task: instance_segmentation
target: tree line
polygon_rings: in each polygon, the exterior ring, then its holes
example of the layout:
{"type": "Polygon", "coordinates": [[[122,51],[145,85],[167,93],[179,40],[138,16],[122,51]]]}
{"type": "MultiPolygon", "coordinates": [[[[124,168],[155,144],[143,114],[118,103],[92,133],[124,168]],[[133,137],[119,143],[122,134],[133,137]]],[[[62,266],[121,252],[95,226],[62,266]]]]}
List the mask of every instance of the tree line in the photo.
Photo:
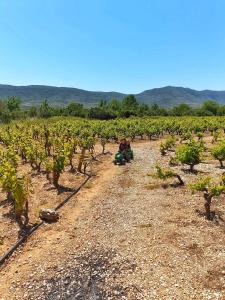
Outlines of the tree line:
{"type": "Polygon", "coordinates": [[[145,116],[215,116],[221,116],[225,115],[225,105],[222,105],[212,100],[206,100],[200,107],[193,107],[185,103],[182,103],[171,108],[167,108],[161,107],[157,104],[148,105],[143,103],[138,102],[134,95],[128,95],[121,100],[113,99],[110,101],[100,100],[97,106],[88,108],[77,102],[72,102],[63,107],[57,107],[51,106],[47,100],[45,100],[38,106],[33,106],[29,108],[23,108],[21,99],[15,96],[9,97],[4,100],[0,100],[0,121],[6,123],[14,119],[22,119],[32,117],[48,118],[55,116],[73,116],[94,119],[107,120],[117,118],[127,118],[132,116],[136,116],[140,117],[145,116]]]}

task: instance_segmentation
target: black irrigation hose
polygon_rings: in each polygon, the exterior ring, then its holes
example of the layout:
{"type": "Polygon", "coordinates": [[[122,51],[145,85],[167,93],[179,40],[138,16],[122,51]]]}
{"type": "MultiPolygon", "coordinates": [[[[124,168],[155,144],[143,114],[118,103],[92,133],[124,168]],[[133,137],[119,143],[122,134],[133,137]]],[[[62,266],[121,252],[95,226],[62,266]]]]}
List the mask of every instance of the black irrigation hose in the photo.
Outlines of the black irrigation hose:
{"type": "Polygon", "coordinates": [[[9,258],[19,246],[23,244],[31,234],[39,228],[44,222],[42,220],[41,222],[37,224],[33,227],[32,228],[28,233],[20,238],[6,253],[2,256],[1,255],[0,262],[0,267],[5,261],[5,260],[9,258]]]}
{"type": "MultiPolygon", "coordinates": [[[[41,221],[41,222],[35,225],[30,229],[28,233],[27,233],[18,240],[4,255],[0,257],[0,266],[2,266],[5,261],[13,254],[15,250],[27,240],[29,236],[35,232],[40,226],[44,224],[44,221],[41,221]]],[[[58,210],[68,202],[73,196],[79,192],[81,188],[85,185],[92,176],[92,160],[93,160],[92,158],[89,162],[91,170],[90,169],[90,173],[88,176],[79,187],[61,202],[55,209],[56,210],[58,210]]]]}
{"type": "Polygon", "coordinates": [[[58,210],[67,203],[70,199],[71,198],[76,194],[78,193],[80,189],[84,186],[91,177],[91,175],[88,175],[88,176],[80,186],[73,192],[60,203],[55,209],[56,211],[58,210]]]}
{"type": "MultiPolygon", "coordinates": [[[[33,234],[40,226],[44,224],[44,221],[39,222],[41,223],[36,224],[30,229],[28,233],[23,236],[7,251],[4,255],[0,257],[0,266],[2,266],[5,261],[13,254],[15,250],[27,240],[29,236],[33,234]]],[[[90,165],[90,173],[88,176],[80,186],[73,192],[60,203],[55,209],[56,211],[58,210],[68,202],[73,196],[79,192],[81,188],[85,185],[92,176],[92,161],[95,159],[93,158],[91,159],[90,159],[87,165],[91,164],[90,165]]],[[[105,153],[101,153],[97,155],[96,156],[96,157],[100,156],[104,154],[113,154],[109,151],[105,153]]]]}

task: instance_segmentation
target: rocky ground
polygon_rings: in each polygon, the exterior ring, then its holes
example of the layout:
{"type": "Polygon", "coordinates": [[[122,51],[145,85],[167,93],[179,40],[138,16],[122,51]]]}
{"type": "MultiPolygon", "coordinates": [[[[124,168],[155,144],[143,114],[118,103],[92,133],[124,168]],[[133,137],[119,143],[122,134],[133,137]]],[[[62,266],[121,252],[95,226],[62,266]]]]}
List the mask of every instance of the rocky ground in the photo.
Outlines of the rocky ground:
{"type": "MultiPolygon", "coordinates": [[[[0,271],[0,300],[27,299],[32,300],[69,299],[90,300],[113,299],[145,300],[156,299],[198,299],[225,299],[225,232],[224,221],[225,217],[224,198],[214,201],[214,208],[220,217],[216,222],[208,222],[203,215],[203,200],[200,194],[192,195],[187,186],[176,188],[170,185],[173,181],[163,185],[146,175],[152,171],[156,161],[167,164],[169,159],[168,155],[162,158],[159,152],[159,141],[142,141],[134,144],[135,160],[131,163],[121,167],[112,165],[111,158],[104,165],[102,169],[83,190],[62,209],[60,221],[55,224],[47,224],[32,236],[24,247],[19,250],[0,271]]],[[[222,171],[216,167],[214,162],[197,166],[198,171],[217,175],[222,171]]],[[[176,168],[186,183],[193,181],[196,175],[190,174],[180,168],[176,168]]]]}

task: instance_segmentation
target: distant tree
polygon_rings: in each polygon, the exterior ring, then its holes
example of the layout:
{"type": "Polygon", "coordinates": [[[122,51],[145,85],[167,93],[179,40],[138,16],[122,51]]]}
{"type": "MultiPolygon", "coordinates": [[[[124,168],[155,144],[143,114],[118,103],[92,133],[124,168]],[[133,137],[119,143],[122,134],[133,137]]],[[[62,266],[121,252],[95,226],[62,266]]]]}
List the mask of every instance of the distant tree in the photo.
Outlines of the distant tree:
{"type": "Polygon", "coordinates": [[[77,116],[81,117],[85,115],[84,113],[83,104],[78,103],[74,102],[70,102],[72,103],[69,103],[65,110],[67,114],[73,116],[77,116]]]}
{"type": "Polygon", "coordinates": [[[126,96],[124,99],[123,97],[122,104],[123,109],[135,109],[137,108],[139,104],[136,99],[134,95],[130,95],[126,96]]]}
{"type": "Polygon", "coordinates": [[[107,101],[102,99],[98,102],[98,107],[102,107],[100,108],[106,107],[107,103],[107,101]]]}
{"type": "Polygon", "coordinates": [[[52,111],[50,105],[49,105],[47,100],[44,100],[41,104],[39,109],[39,113],[40,117],[45,118],[47,118],[51,116],[52,115],[52,111]]]}
{"type": "Polygon", "coordinates": [[[167,109],[160,107],[158,111],[158,115],[161,116],[168,116],[168,112],[167,109]]]}
{"type": "Polygon", "coordinates": [[[168,115],[168,111],[164,108],[160,107],[158,104],[154,103],[149,109],[149,115],[156,116],[166,116],[168,115]]]}
{"type": "Polygon", "coordinates": [[[64,113],[65,109],[61,107],[50,107],[50,115],[53,116],[62,116],[64,113]]]}
{"type": "Polygon", "coordinates": [[[129,117],[133,115],[137,115],[137,110],[139,106],[139,104],[136,99],[134,95],[129,95],[124,98],[123,99],[121,104],[121,108],[120,115],[121,117],[125,117],[125,118],[129,117]]]}
{"type": "Polygon", "coordinates": [[[152,104],[149,110],[150,115],[155,116],[159,115],[159,106],[155,103],[153,104],[152,104]]]}
{"type": "Polygon", "coordinates": [[[3,110],[2,112],[1,110],[0,117],[0,122],[3,123],[9,123],[11,119],[11,115],[9,111],[7,110],[3,110]]]}
{"type": "Polygon", "coordinates": [[[0,101],[0,114],[7,108],[6,105],[5,101],[1,100],[0,101]]]}
{"type": "Polygon", "coordinates": [[[172,109],[172,113],[177,116],[181,116],[190,115],[191,113],[191,108],[188,104],[184,103],[179,104],[178,106],[176,106],[172,109]]]}
{"type": "Polygon", "coordinates": [[[157,111],[158,111],[159,107],[159,105],[155,103],[153,103],[153,105],[151,107],[152,110],[157,111]]]}
{"type": "Polygon", "coordinates": [[[15,111],[20,110],[20,106],[21,102],[20,98],[19,98],[15,96],[12,96],[8,98],[6,102],[7,107],[10,112],[11,112],[15,111]]]}
{"type": "Polygon", "coordinates": [[[218,110],[217,113],[217,115],[222,116],[224,116],[225,114],[225,105],[221,105],[218,110]]]}
{"type": "Polygon", "coordinates": [[[116,118],[116,115],[112,112],[110,112],[106,109],[105,109],[98,107],[92,107],[94,108],[90,108],[88,115],[89,118],[94,119],[107,120],[116,118]]]}
{"type": "Polygon", "coordinates": [[[204,102],[201,108],[202,110],[206,112],[209,112],[213,115],[217,115],[217,114],[219,110],[219,105],[216,101],[210,100],[208,100],[204,102]]]}
{"type": "Polygon", "coordinates": [[[141,103],[138,108],[138,116],[142,116],[150,114],[149,113],[149,106],[147,104],[141,103]]]}
{"type": "Polygon", "coordinates": [[[108,105],[109,110],[113,111],[114,112],[119,112],[121,110],[121,106],[122,106],[120,101],[116,99],[112,99],[108,104],[107,107],[108,105]]]}
{"type": "Polygon", "coordinates": [[[195,110],[194,108],[193,114],[197,116],[213,116],[214,114],[210,111],[206,110],[202,108],[196,108],[195,110]]]}
{"type": "Polygon", "coordinates": [[[33,106],[31,107],[30,107],[27,113],[29,117],[36,117],[38,113],[37,108],[38,107],[33,106]]]}

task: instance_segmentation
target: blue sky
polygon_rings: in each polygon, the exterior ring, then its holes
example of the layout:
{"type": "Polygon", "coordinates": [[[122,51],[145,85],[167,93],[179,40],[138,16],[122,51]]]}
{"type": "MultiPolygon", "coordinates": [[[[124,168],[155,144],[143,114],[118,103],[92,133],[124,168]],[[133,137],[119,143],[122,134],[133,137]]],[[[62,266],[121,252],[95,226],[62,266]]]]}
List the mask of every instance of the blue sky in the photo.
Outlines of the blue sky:
{"type": "Polygon", "coordinates": [[[147,89],[169,85],[189,87],[197,89],[208,89],[225,90],[225,0],[90,0],[0,0],[0,83],[5,83],[18,85],[39,84],[62,86],[70,86],[90,90],[116,91],[133,93],[140,92],[147,89]]]}

